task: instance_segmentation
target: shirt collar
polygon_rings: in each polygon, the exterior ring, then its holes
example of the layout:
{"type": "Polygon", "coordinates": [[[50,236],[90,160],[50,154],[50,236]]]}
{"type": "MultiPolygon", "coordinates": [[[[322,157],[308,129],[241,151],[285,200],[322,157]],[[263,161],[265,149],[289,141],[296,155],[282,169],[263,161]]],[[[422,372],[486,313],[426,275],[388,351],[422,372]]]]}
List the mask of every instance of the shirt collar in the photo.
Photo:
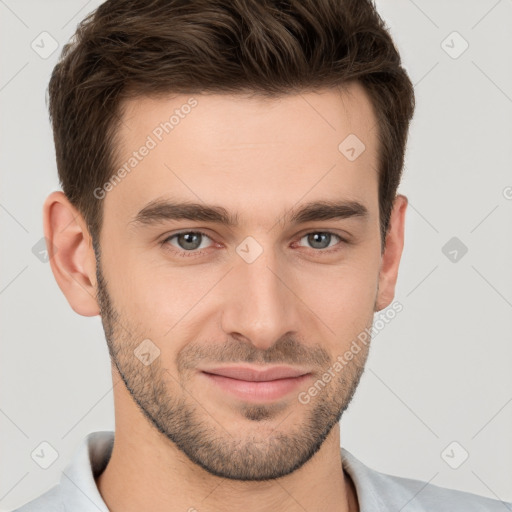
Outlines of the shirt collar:
{"type": "MultiPolygon", "coordinates": [[[[103,512],[110,512],[98,491],[95,479],[106,467],[110,458],[113,448],[115,431],[97,431],[89,434],[83,439],[72,459],[65,468],[61,477],[61,486],[69,504],[68,510],[76,509],[81,510],[96,510],[103,512]],[[95,508],[91,509],[91,503],[95,508]]],[[[393,483],[388,475],[377,472],[364,464],[345,448],[341,448],[342,468],[351,478],[355,486],[360,512],[383,512],[400,508],[404,503],[404,494],[393,492],[386,493],[386,503],[382,499],[382,490],[393,483]]]]}

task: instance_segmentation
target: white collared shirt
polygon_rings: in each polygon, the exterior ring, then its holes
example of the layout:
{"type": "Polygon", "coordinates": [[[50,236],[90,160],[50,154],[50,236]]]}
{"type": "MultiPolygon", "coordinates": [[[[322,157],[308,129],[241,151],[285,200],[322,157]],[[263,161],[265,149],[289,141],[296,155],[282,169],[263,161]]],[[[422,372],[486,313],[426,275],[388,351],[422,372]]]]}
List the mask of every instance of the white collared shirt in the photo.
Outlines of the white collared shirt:
{"type": "MultiPolygon", "coordinates": [[[[444,488],[422,481],[385,474],[369,468],[344,448],[340,448],[343,468],[351,477],[356,489],[360,512],[500,512],[512,512],[512,503],[495,500],[465,492],[444,488]]],[[[89,434],[84,438],[69,464],[64,469],[59,483],[38,497],[12,512],[110,512],[96,487],[95,477],[104,470],[111,456],[115,433],[111,431],[97,431],[89,434]]]]}

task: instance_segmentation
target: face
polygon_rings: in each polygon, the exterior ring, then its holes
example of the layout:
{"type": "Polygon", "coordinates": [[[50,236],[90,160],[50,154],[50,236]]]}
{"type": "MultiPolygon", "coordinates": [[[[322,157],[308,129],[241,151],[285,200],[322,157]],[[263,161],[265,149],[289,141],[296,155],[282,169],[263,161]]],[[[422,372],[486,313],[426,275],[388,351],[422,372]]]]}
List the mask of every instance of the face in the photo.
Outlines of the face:
{"type": "Polygon", "coordinates": [[[241,96],[201,95],[132,100],[126,104],[119,139],[119,168],[128,163],[119,181],[107,187],[97,269],[98,300],[111,356],[126,386],[147,420],[194,462],[212,474],[235,480],[261,480],[282,477],[303,466],[318,450],[351,401],[368,356],[368,344],[360,344],[359,351],[336,372],[335,365],[362,331],[371,327],[377,299],[381,249],[379,232],[376,122],[368,97],[360,86],[354,83],[345,93],[333,90],[267,99],[241,96]],[[284,389],[233,390],[228,380],[207,375],[213,368],[239,365],[265,368],[281,364],[302,370],[306,377],[288,380],[284,389]],[[353,161],[337,148],[349,134],[356,134],[366,149],[353,161]],[[322,378],[331,368],[331,380],[322,378]]]}

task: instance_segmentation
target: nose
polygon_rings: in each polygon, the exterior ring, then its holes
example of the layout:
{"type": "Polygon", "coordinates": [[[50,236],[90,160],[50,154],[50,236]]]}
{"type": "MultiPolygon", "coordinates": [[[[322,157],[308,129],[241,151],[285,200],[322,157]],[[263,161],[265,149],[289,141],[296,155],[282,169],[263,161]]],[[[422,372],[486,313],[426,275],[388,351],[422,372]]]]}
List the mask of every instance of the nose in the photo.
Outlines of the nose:
{"type": "Polygon", "coordinates": [[[221,295],[226,298],[222,303],[222,328],[225,333],[234,336],[241,336],[247,339],[258,349],[265,350],[269,348],[283,336],[298,330],[303,303],[300,298],[300,290],[291,273],[283,265],[279,265],[277,259],[271,250],[265,250],[254,262],[248,263],[241,258],[235,263],[235,267],[224,282],[225,289],[221,295]]]}

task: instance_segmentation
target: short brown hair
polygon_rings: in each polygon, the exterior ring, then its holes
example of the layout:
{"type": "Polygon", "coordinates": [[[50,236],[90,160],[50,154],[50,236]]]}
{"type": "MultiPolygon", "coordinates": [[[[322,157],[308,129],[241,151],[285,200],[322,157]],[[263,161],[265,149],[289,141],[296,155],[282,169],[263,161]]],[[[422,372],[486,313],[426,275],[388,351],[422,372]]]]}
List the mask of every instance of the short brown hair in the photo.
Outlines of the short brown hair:
{"type": "Polygon", "coordinates": [[[120,125],[122,100],[130,97],[175,94],[250,92],[272,97],[284,94],[338,87],[357,79],[370,97],[378,121],[379,207],[380,229],[383,248],[393,204],[401,177],[409,125],[415,106],[413,87],[390,35],[372,0],[108,0],[85,18],[79,25],[73,38],[64,48],[49,82],[49,108],[53,129],[59,178],[64,193],[83,216],[93,239],[98,241],[102,223],[102,202],[92,192],[108,181],[115,171],[117,139],[115,135],[120,125]]]}

